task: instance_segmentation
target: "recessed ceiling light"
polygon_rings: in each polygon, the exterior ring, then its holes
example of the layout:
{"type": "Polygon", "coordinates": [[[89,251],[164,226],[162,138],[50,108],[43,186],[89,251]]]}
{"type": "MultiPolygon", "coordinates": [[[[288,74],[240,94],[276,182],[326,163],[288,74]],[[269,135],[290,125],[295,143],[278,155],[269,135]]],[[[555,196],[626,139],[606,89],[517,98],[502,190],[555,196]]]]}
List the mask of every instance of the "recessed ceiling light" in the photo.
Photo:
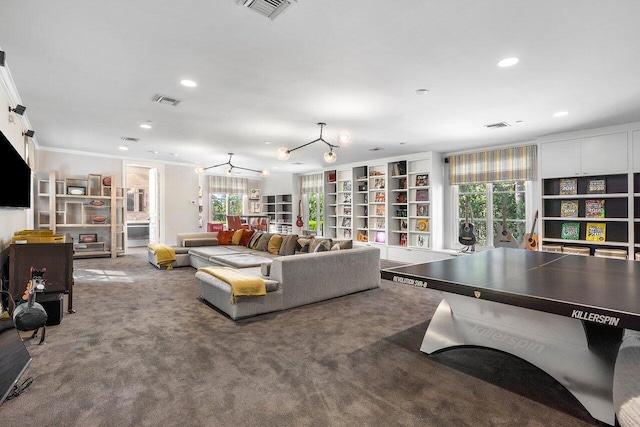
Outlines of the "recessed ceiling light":
{"type": "Polygon", "coordinates": [[[264,142],[266,145],[270,145],[272,143],[270,141],[266,141],[264,142]]]}
{"type": "Polygon", "coordinates": [[[176,153],[169,153],[169,155],[176,157],[178,157],[178,154],[176,153]]]}
{"type": "Polygon", "coordinates": [[[399,145],[404,145],[407,143],[405,142],[400,142],[399,145]]]}
{"type": "Polygon", "coordinates": [[[567,111],[560,111],[553,114],[553,117],[561,117],[565,116],[569,114],[567,111]]]}
{"type": "Polygon", "coordinates": [[[155,155],[158,154],[158,151],[152,150],[149,151],[149,152],[155,155]]]}
{"type": "Polygon", "coordinates": [[[424,95],[428,93],[430,91],[427,89],[418,89],[415,91],[417,95],[424,95]]]}
{"type": "Polygon", "coordinates": [[[140,128],[146,129],[150,129],[153,127],[148,123],[142,123],[144,124],[140,124],[140,128]]]}
{"type": "Polygon", "coordinates": [[[120,151],[121,150],[126,151],[129,149],[128,146],[119,146],[120,151]]]}
{"type": "Polygon", "coordinates": [[[179,82],[183,85],[183,86],[192,88],[197,86],[197,84],[195,81],[187,79],[184,79],[179,82]]]}
{"type": "Polygon", "coordinates": [[[497,65],[500,67],[510,67],[517,64],[519,62],[519,58],[515,57],[508,57],[510,58],[501,59],[503,60],[499,61],[497,65]]]}

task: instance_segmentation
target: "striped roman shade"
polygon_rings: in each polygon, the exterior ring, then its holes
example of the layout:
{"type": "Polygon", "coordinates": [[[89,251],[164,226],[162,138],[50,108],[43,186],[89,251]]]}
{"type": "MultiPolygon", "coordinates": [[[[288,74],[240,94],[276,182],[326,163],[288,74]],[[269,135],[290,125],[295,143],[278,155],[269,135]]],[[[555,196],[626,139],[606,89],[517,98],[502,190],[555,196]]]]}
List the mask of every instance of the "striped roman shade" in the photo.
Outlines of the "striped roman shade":
{"type": "Polygon", "coordinates": [[[234,178],[232,177],[209,175],[209,192],[216,194],[248,194],[248,180],[245,178],[234,178]]]}
{"type": "Polygon", "coordinates": [[[304,175],[300,177],[301,181],[301,194],[308,194],[323,193],[323,173],[317,173],[319,174],[304,175]]]}
{"type": "Polygon", "coordinates": [[[453,155],[449,156],[449,177],[451,185],[509,181],[524,181],[537,179],[537,145],[528,145],[487,151],[453,155]]]}

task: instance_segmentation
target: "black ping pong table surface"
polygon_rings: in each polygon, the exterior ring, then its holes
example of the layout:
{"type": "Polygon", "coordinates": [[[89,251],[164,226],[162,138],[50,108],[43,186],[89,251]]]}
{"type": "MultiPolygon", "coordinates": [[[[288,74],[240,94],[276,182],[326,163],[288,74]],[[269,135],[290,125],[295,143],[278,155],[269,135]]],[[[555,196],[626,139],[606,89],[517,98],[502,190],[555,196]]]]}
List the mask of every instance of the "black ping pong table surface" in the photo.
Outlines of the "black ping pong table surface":
{"type": "Polygon", "coordinates": [[[499,248],[491,250],[444,260],[384,269],[380,272],[383,279],[516,306],[565,316],[616,327],[640,330],[640,262],[616,259],[506,248],[499,248]]]}

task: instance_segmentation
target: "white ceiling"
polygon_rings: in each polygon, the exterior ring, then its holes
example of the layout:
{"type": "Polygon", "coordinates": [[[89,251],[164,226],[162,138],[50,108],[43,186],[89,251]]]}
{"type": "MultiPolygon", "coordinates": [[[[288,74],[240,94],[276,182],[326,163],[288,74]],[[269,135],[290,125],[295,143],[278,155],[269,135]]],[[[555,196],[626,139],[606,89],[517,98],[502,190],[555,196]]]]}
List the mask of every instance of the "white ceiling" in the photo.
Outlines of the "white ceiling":
{"type": "Polygon", "coordinates": [[[299,0],[273,21],[230,0],[159,1],[155,0],[67,0],[45,1],[4,0],[0,1],[0,49],[6,52],[7,62],[39,146],[123,156],[121,136],[140,138],[140,142],[130,143],[126,157],[207,165],[225,162],[232,151],[236,166],[295,173],[321,169],[326,145],[318,143],[294,152],[286,163],[275,159],[278,146],[291,148],[318,138],[318,122],[327,122],[323,136],[333,144],[338,131],[348,128],[354,136],[351,147],[337,149],[339,164],[432,150],[446,152],[530,141],[543,135],[640,120],[640,0],[565,0],[472,0],[299,0]],[[156,93],[184,100],[177,108],[150,101],[156,93]],[[497,67],[498,60],[511,56],[520,57],[520,64],[506,69],[497,67]],[[185,88],[178,83],[183,77],[198,81],[198,88],[185,88]],[[484,125],[506,121],[511,127],[487,130],[484,125]],[[553,112],[568,111],[570,115],[554,119],[553,112]],[[415,90],[429,88],[428,95],[417,96],[415,90]],[[138,127],[151,120],[151,131],[138,127]]]}

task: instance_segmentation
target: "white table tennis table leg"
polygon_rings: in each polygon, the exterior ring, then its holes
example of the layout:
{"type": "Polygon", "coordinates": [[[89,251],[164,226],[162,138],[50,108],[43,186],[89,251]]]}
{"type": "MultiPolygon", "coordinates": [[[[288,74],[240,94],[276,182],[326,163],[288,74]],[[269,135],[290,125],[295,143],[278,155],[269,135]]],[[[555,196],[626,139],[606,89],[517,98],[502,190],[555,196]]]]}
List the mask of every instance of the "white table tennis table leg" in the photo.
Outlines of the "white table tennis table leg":
{"type": "Polygon", "coordinates": [[[495,302],[442,292],[444,297],[431,320],[420,349],[427,354],[457,346],[478,346],[500,350],[525,360],[549,374],[570,391],[593,417],[614,426],[615,416],[612,391],[615,359],[601,352],[595,352],[588,346],[586,332],[581,320],[495,302]]]}

